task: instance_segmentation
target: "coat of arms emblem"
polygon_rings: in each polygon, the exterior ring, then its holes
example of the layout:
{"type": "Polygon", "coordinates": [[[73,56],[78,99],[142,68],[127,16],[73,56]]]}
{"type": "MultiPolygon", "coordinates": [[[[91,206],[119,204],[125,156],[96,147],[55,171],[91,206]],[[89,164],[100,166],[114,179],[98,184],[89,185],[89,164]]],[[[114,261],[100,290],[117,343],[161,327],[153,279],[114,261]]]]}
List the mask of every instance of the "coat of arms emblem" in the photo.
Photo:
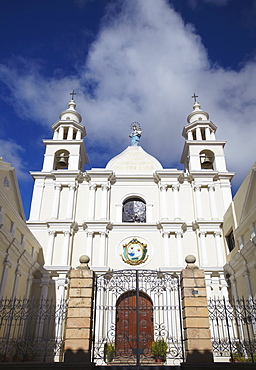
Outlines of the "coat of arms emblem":
{"type": "Polygon", "coordinates": [[[124,245],[123,246],[123,252],[121,256],[123,261],[128,264],[133,265],[138,265],[145,262],[148,258],[147,251],[147,245],[142,243],[135,238],[133,238],[130,242],[124,245]]]}

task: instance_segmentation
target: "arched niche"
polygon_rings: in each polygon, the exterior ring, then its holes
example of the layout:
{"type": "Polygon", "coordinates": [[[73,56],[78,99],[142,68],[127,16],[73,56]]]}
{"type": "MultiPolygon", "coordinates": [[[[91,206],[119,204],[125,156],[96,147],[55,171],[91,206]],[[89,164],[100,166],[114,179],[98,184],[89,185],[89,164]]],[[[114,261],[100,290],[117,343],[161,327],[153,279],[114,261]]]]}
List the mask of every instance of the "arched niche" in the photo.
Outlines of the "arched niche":
{"type": "Polygon", "coordinates": [[[69,155],[70,153],[66,150],[62,150],[64,149],[57,151],[55,154],[54,169],[57,170],[64,169],[68,169],[69,161],[69,155]]]}
{"type": "Polygon", "coordinates": [[[200,155],[200,159],[201,169],[214,169],[214,158],[215,160],[214,153],[212,151],[208,150],[205,150],[201,151],[199,155],[200,155]]]}

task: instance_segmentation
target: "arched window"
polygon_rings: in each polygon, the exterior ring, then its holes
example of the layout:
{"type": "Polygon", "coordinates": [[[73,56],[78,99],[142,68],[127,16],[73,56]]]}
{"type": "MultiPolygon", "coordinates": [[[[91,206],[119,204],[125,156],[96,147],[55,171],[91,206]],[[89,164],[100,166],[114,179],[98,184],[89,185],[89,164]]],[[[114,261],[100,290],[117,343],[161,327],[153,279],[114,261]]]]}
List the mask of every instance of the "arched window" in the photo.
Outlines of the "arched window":
{"type": "Polygon", "coordinates": [[[214,159],[214,153],[212,151],[208,150],[204,150],[200,152],[200,157],[201,169],[213,169],[214,159]]]}
{"type": "Polygon", "coordinates": [[[123,208],[122,221],[125,222],[136,222],[140,223],[142,222],[146,222],[146,205],[145,201],[140,198],[128,198],[123,204],[123,208]]]}
{"type": "Polygon", "coordinates": [[[68,169],[69,159],[69,152],[66,150],[59,150],[59,151],[55,153],[55,164],[54,168],[55,170],[62,169],[68,169]]]}

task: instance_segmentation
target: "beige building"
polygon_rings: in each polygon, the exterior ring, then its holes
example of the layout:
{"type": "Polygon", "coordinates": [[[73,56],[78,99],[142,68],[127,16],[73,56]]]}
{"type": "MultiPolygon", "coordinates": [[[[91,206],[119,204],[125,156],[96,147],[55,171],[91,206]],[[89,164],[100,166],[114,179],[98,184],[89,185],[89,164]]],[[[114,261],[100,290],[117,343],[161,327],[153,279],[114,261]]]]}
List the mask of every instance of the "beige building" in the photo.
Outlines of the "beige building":
{"type": "Polygon", "coordinates": [[[256,240],[256,161],[247,176],[238,191],[224,216],[223,228],[223,232],[226,242],[227,262],[224,267],[225,273],[230,285],[230,293],[235,299],[243,297],[256,299],[256,251],[255,253],[256,240]]]}
{"type": "Polygon", "coordinates": [[[34,280],[35,271],[39,271],[44,262],[41,246],[27,226],[25,218],[19,189],[14,168],[10,164],[5,162],[0,157],[0,249],[0,269],[1,273],[0,288],[0,298],[26,298],[30,297],[32,284],[34,280]]]}

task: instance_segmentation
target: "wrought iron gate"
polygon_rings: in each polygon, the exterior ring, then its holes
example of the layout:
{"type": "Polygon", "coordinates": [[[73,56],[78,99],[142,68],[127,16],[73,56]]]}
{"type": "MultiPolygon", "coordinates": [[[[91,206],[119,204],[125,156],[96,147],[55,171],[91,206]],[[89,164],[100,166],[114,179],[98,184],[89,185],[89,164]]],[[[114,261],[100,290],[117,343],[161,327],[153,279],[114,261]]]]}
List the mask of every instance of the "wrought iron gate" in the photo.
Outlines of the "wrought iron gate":
{"type": "Polygon", "coordinates": [[[214,299],[210,299],[208,306],[212,337],[213,353],[215,357],[229,357],[233,361],[241,359],[244,362],[256,362],[256,301],[252,299],[227,300],[224,298],[216,298],[214,299]]]}
{"type": "Polygon", "coordinates": [[[63,343],[63,331],[66,317],[67,307],[67,302],[64,300],[57,303],[52,299],[39,299],[35,298],[29,299],[14,299],[0,299],[0,361],[7,358],[11,359],[15,357],[15,361],[26,361],[30,360],[47,362],[55,360],[62,361],[63,343]]]}
{"type": "Polygon", "coordinates": [[[170,273],[146,270],[121,270],[107,273],[96,278],[95,285],[94,328],[93,353],[93,361],[98,365],[113,361],[113,364],[146,364],[155,362],[155,356],[152,350],[152,342],[158,342],[167,348],[166,355],[163,353],[161,357],[169,364],[179,364],[183,359],[183,345],[179,277],[170,273]]]}

